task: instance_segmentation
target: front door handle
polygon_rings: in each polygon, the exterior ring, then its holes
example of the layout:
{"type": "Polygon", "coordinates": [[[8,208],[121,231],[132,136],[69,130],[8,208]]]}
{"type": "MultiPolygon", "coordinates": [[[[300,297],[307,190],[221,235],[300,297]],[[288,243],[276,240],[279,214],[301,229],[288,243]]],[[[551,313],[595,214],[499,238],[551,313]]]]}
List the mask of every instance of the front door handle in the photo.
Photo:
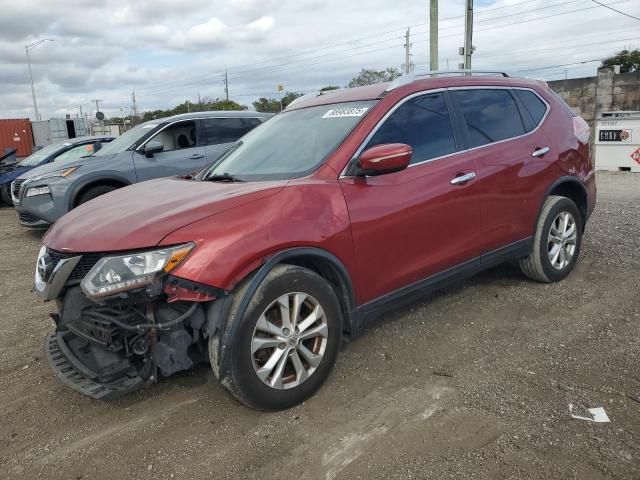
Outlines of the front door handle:
{"type": "Polygon", "coordinates": [[[541,157],[543,156],[550,151],[550,148],[548,147],[540,147],[542,148],[538,148],[532,153],[532,157],[541,157]]]}
{"type": "Polygon", "coordinates": [[[476,176],[475,172],[471,172],[466,174],[460,175],[452,179],[450,183],[453,185],[462,185],[476,178],[476,176]]]}
{"type": "Polygon", "coordinates": [[[204,155],[200,154],[193,154],[188,158],[193,159],[200,159],[204,157],[204,155]]]}

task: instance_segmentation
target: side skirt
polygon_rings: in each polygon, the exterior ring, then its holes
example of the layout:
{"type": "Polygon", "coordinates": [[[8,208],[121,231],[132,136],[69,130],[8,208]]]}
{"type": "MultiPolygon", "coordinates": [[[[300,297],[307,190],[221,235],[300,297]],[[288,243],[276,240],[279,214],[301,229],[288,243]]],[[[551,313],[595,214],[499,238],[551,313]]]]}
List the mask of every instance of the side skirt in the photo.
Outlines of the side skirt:
{"type": "Polygon", "coordinates": [[[522,258],[530,254],[532,250],[532,236],[525,239],[480,256],[439,273],[433,275],[415,283],[384,295],[359,306],[354,313],[353,320],[352,336],[357,336],[367,327],[374,323],[385,313],[416,301],[428,293],[454,283],[487,269],[510,260],[522,258]]]}

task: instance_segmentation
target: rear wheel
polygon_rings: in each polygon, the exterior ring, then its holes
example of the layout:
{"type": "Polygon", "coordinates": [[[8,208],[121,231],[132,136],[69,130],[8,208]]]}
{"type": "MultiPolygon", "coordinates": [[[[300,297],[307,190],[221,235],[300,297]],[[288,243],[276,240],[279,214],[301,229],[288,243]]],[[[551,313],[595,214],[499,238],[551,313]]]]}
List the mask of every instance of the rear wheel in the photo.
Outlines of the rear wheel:
{"type": "Polygon", "coordinates": [[[10,206],[13,206],[13,202],[11,197],[10,188],[11,183],[9,182],[0,186],[0,199],[6,204],[10,206]]]}
{"type": "Polygon", "coordinates": [[[117,189],[116,187],[108,185],[100,185],[91,188],[79,196],[75,206],[80,205],[89,201],[97,197],[110,192],[117,189]]]}
{"type": "Polygon", "coordinates": [[[582,218],[578,209],[574,202],[569,198],[557,196],[549,196],[545,202],[538,223],[532,251],[530,255],[520,260],[520,268],[526,276],[537,281],[547,283],[556,282],[566,278],[573,269],[577,261],[580,252],[582,235],[582,218]]]}
{"type": "MultiPolygon", "coordinates": [[[[240,321],[235,338],[230,339],[230,366],[222,384],[237,399],[248,406],[260,410],[279,410],[289,408],[309,398],[322,384],[329,374],[335,361],[342,335],[342,314],[335,294],[330,284],[323,278],[314,272],[298,266],[280,265],[270,272],[254,294],[243,317],[234,321],[240,321]]],[[[210,345],[210,352],[218,345],[210,345]]],[[[232,308],[231,319],[235,315],[232,308]]],[[[218,359],[212,357],[212,363],[218,359]]]]}

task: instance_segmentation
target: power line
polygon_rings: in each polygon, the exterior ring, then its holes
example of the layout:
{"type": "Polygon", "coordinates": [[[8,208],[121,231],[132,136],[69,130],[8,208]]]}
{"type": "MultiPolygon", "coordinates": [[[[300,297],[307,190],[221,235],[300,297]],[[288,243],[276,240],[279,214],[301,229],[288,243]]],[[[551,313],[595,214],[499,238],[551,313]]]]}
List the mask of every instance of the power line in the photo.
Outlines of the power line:
{"type": "MultiPolygon", "coordinates": [[[[244,73],[291,64],[311,59],[301,59],[274,65],[268,65],[264,67],[256,67],[256,65],[263,65],[266,63],[272,63],[278,60],[284,60],[340,46],[346,45],[368,39],[390,34],[404,29],[398,28],[343,42],[332,44],[325,46],[288,55],[265,60],[251,64],[240,65],[228,68],[228,70],[235,71],[236,77],[238,73],[244,73]]],[[[169,85],[192,85],[200,80],[204,81],[212,79],[212,74],[208,74],[203,76],[195,76],[190,79],[171,82],[167,82],[159,88],[146,90],[144,95],[156,94],[155,89],[159,92],[166,91],[169,85]]],[[[524,14],[577,2],[583,0],[571,0],[519,12],[477,21],[475,23],[481,23],[524,14]]],[[[345,51],[350,51],[374,45],[391,41],[401,37],[394,37],[375,42],[370,42],[365,45],[360,45],[336,52],[332,52],[317,56],[315,58],[330,56],[345,51]]],[[[508,7],[512,7],[528,3],[534,0],[527,0],[512,5],[483,10],[477,13],[486,13],[508,7]]],[[[464,18],[464,15],[440,19],[440,22],[464,18]]],[[[410,25],[410,27],[417,27],[426,25],[426,22],[410,25]]],[[[442,28],[444,30],[460,27],[456,26],[451,26],[442,28]]],[[[477,31],[482,31],[501,27],[497,26],[483,29],[477,31]]],[[[459,35],[457,33],[441,38],[450,38],[459,35]]],[[[215,72],[221,75],[225,71],[215,72]]],[[[572,13],[571,11],[561,13],[561,14],[572,13]]],[[[616,3],[629,0],[620,0],[616,3]]],[[[418,34],[423,34],[428,32],[421,32],[418,34]]],[[[590,8],[599,8],[597,7],[587,7],[590,8]]]]}
{"type": "Polygon", "coordinates": [[[595,3],[606,8],[623,15],[636,20],[640,21],[640,18],[634,16],[616,9],[611,7],[596,0],[591,0],[595,3]]]}

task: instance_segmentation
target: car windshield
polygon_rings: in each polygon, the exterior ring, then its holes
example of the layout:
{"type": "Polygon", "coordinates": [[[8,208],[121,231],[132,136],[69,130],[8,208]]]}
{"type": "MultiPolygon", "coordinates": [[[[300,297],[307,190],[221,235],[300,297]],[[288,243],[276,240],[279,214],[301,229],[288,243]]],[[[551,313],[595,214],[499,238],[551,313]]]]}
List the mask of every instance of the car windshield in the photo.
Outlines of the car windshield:
{"type": "Polygon", "coordinates": [[[49,145],[37,151],[31,155],[19,162],[19,166],[29,167],[33,167],[37,166],[48,157],[53,154],[65,148],[70,144],[60,143],[55,144],[49,145]]]}
{"type": "Polygon", "coordinates": [[[353,128],[357,125],[376,102],[371,100],[310,107],[284,112],[275,116],[243,137],[209,168],[205,170],[197,177],[202,180],[225,179],[240,181],[288,179],[301,177],[310,173],[322,163],[340,144],[353,128]]]}
{"type": "Polygon", "coordinates": [[[152,131],[160,123],[145,123],[132,128],[102,147],[99,151],[95,153],[95,156],[111,155],[123,152],[130,148],[133,145],[140,139],[152,131]]]}

